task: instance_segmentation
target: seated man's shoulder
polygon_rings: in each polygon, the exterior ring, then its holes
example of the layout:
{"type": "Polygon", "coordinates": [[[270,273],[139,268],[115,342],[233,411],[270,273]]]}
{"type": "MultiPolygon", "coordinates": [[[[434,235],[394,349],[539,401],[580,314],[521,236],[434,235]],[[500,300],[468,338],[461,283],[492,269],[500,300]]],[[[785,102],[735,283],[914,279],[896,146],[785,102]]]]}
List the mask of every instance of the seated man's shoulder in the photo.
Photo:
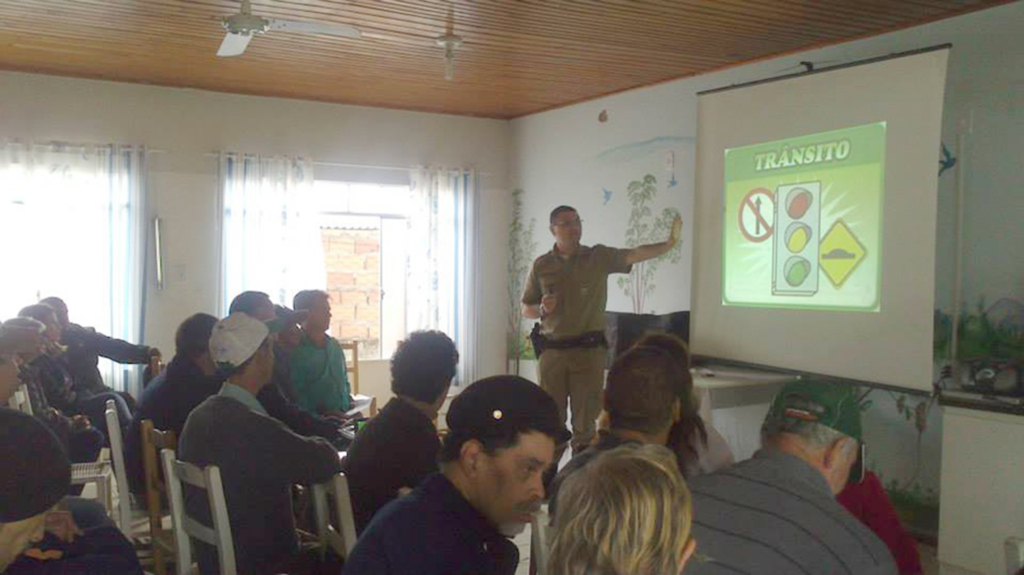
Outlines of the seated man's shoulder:
{"type": "MultiPolygon", "coordinates": [[[[800,566],[822,572],[842,566],[850,573],[888,573],[892,563],[886,548],[869,529],[839,505],[823,480],[816,482],[814,477],[777,460],[754,458],[717,472],[688,480],[693,497],[694,535],[701,543],[701,552],[724,564],[754,573],[772,573],[800,566]]],[[[696,566],[696,573],[705,572],[696,566]]]]}

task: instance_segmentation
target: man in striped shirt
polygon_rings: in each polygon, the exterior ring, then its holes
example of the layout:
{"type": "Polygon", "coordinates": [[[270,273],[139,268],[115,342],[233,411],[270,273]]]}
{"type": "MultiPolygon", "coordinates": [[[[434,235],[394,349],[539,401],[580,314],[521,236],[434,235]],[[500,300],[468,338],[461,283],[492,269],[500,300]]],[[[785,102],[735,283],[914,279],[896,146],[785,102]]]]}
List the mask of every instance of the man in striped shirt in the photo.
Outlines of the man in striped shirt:
{"type": "Polygon", "coordinates": [[[789,574],[824,575],[897,575],[897,568],[886,546],[863,524],[834,499],[850,480],[859,480],[862,467],[860,409],[854,388],[826,382],[802,381],[788,384],[776,396],[762,428],[763,448],[751,459],[713,474],[690,480],[694,510],[693,536],[697,541],[697,555],[687,568],[687,575],[732,574],[766,575],[789,574]]]}

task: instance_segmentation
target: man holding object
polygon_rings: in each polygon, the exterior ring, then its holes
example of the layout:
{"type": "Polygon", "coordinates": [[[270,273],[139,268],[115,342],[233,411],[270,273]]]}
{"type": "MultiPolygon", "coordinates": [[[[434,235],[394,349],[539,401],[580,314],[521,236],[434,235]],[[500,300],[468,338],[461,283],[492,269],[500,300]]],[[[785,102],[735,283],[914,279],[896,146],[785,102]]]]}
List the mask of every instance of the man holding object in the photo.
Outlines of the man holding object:
{"type": "Polygon", "coordinates": [[[567,402],[571,400],[573,433],[571,442],[574,454],[586,448],[593,438],[595,421],[601,409],[601,393],[607,344],[604,335],[607,294],[607,275],[614,273],[630,273],[632,264],[661,256],[678,244],[683,222],[678,215],[673,222],[670,236],[665,242],[645,245],[629,249],[610,248],[599,244],[592,247],[581,245],[582,223],[576,210],[568,206],[560,206],[551,211],[549,228],[556,241],[552,250],[536,259],[529,274],[522,300],[522,313],[527,318],[540,319],[543,350],[539,351],[539,375],[541,387],[554,398],[563,422],[566,417],[567,402]]]}

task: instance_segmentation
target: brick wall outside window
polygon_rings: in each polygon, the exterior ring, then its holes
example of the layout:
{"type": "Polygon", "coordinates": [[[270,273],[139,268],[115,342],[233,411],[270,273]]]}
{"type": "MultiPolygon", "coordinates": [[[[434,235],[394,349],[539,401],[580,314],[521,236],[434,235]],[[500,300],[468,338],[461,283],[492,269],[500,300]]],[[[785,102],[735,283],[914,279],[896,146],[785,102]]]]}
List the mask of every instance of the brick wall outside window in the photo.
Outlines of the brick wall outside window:
{"type": "Polygon", "coordinates": [[[381,300],[380,245],[380,229],[355,229],[321,228],[327,275],[327,291],[331,295],[332,315],[331,334],[342,341],[360,341],[360,358],[377,358],[380,354],[380,304],[381,300]]]}

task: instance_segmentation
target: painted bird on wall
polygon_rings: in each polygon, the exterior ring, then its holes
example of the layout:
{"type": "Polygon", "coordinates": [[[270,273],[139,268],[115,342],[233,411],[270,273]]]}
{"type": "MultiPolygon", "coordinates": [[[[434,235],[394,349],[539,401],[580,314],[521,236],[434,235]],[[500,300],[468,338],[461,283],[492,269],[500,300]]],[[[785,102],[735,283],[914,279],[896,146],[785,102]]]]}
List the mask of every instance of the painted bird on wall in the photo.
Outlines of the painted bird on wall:
{"type": "Polygon", "coordinates": [[[952,155],[950,151],[944,143],[942,143],[941,150],[942,156],[939,161],[940,167],[939,172],[939,176],[956,165],[957,158],[952,155]]]}

